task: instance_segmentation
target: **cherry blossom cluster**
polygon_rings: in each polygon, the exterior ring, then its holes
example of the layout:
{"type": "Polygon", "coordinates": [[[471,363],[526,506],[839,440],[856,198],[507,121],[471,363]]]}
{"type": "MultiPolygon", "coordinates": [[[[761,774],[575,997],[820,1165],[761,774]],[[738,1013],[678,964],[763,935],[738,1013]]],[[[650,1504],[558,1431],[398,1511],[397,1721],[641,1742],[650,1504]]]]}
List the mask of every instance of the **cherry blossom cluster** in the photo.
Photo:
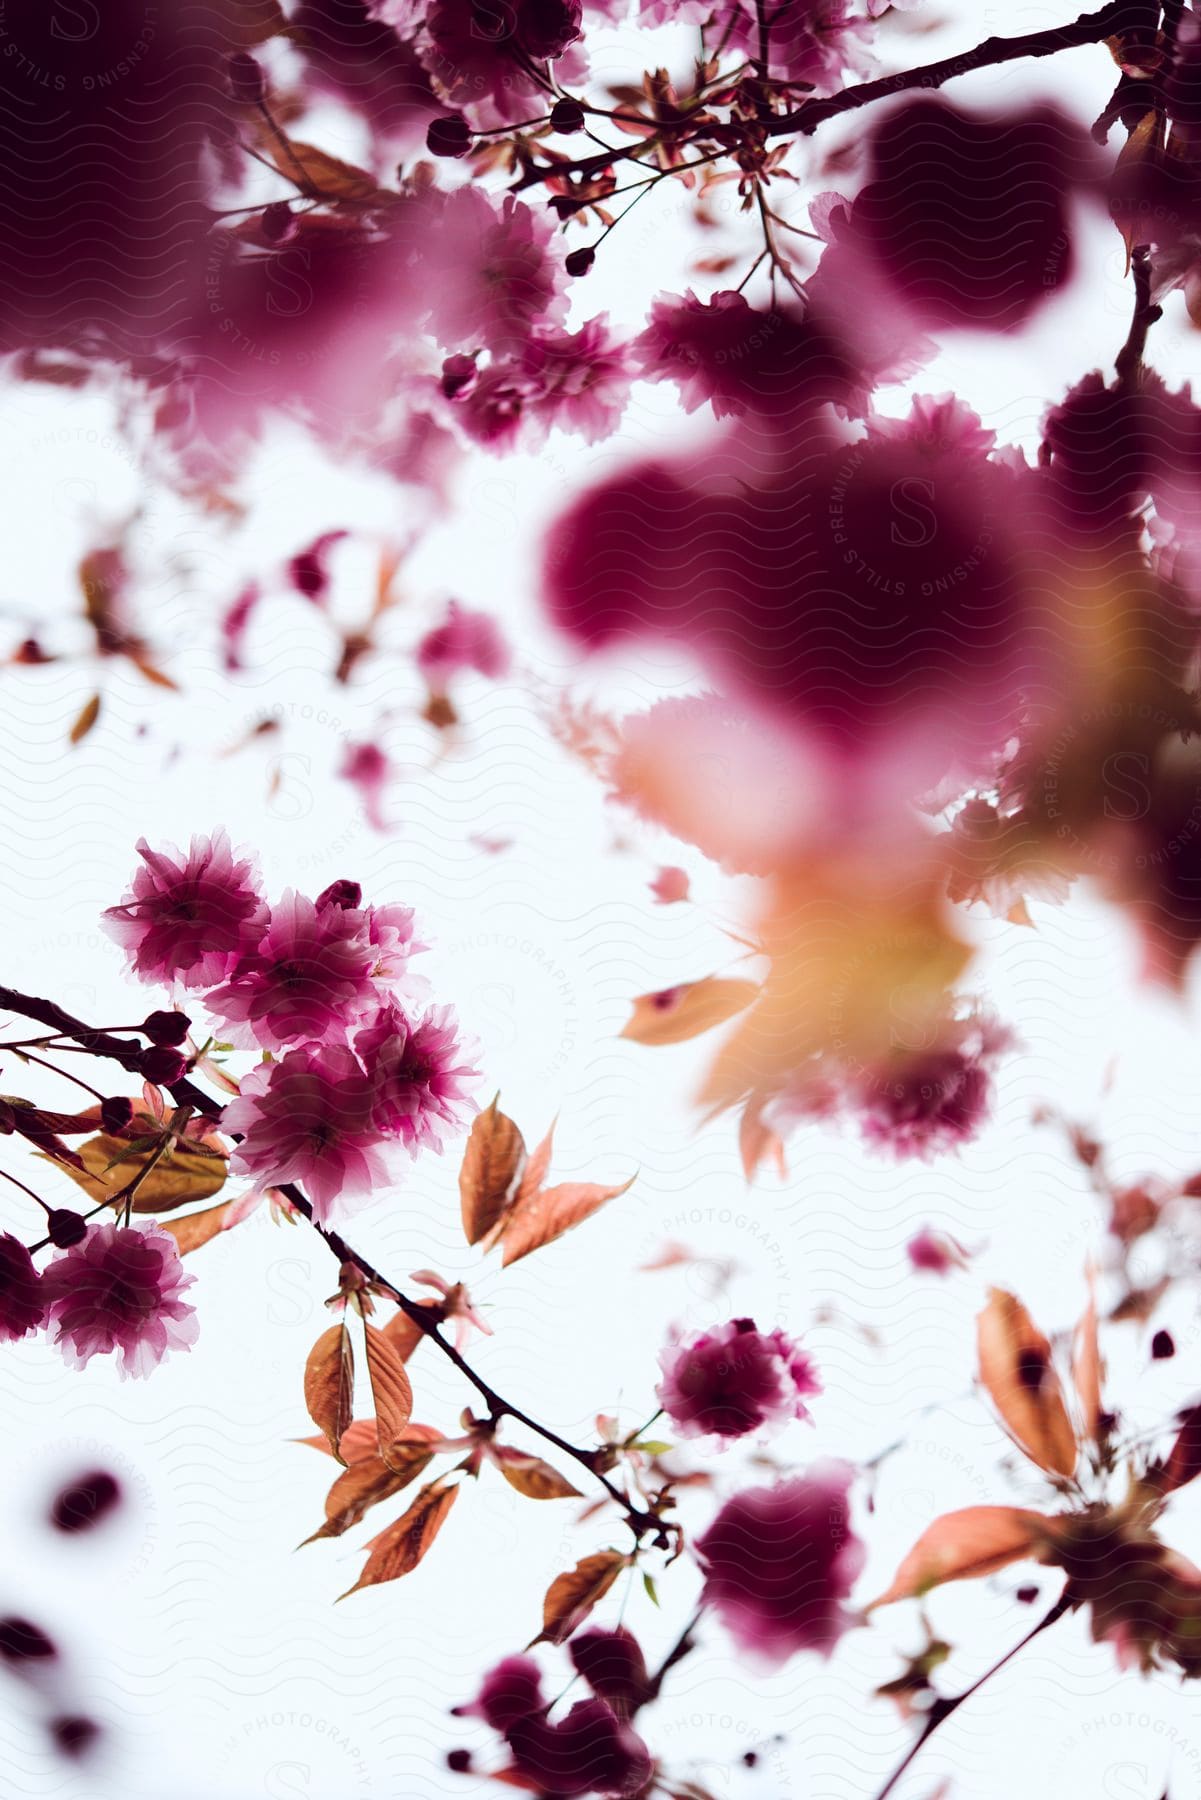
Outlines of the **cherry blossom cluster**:
{"type": "Polygon", "coordinates": [[[241,1094],[224,1109],[223,1128],[239,1139],[230,1165],[262,1189],[300,1182],[322,1223],[390,1180],[389,1151],[441,1150],[444,1134],[460,1129],[473,1108],[468,1093],[476,1077],[448,1006],[420,1007],[409,960],[425,946],[415,939],[413,913],[403,905],[363,906],[359,884],[340,879],[311,900],[290,890],[268,907],[252,858],[235,855],[224,833],[194,838],[187,853],[138,845],[141,864],[123,901],[105,914],[106,926],[127,951],[133,972],[143,981],[172,985],[201,995],[219,1040],[268,1055],[241,1083],[241,1094]]]}

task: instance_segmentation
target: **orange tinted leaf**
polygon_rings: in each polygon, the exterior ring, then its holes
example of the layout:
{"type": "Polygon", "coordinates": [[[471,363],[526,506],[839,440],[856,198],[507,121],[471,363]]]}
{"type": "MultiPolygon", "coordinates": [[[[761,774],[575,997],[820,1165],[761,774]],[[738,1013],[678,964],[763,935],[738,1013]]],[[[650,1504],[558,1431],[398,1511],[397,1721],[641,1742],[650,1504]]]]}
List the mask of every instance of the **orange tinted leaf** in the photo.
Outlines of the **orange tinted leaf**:
{"type": "Polygon", "coordinates": [[[535,1642],[564,1643],[613,1585],[629,1560],[624,1554],[609,1550],[586,1556],[571,1570],[556,1578],[547,1591],[543,1606],[543,1630],[535,1642]]]}
{"type": "Polygon", "coordinates": [[[494,1460],[507,1481],[520,1493],[527,1497],[538,1500],[579,1497],[579,1490],[549,1464],[539,1458],[506,1446],[494,1446],[492,1453],[494,1460]]]}
{"type": "Polygon", "coordinates": [[[402,1311],[398,1311],[382,1329],[382,1333],[398,1353],[402,1361],[407,1363],[426,1335],[417,1324],[402,1311]]]}
{"type": "Polygon", "coordinates": [[[326,1521],[305,1543],[340,1536],[359,1522],[371,1507],[393,1496],[418,1477],[428,1465],[434,1453],[429,1445],[414,1443],[396,1449],[391,1467],[378,1454],[353,1463],[333,1483],[325,1503],[326,1521]]]}
{"type": "Polygon", "coordinates": [[[954,1511],[936,1520],[922,1535],[904,1559],[887,1591],[871,1603],[872,1608],[923,1595],[930,1589],[945,1582],[984,1576],[1012,1562],[1038,1554],[1049,1519],[1040,1513],[1013,1507],[984,1505],[954,1511]]]}
{"type": "Polygon", "coordinates": [[[635,1001],[632,1016],[620,1034],[622,1038],[651,1046],[674,1044],[690,1039],[729,1020],[752,1003],[761,991],[756,983],[735,979],[707,978],[638,997],[635,1001]]]}
{"type": "Polygon", "coordinates": [[[69,742],[76,744],[86,737],[96,724],[101,710],[101,696],[95,693],[84,705],[73,723],[69,735],[69,742]]]}
{"type": "Polygon", "coordinates": [[[354,1357],[352,1341],[346,1323],[342,1321],[323,1332],[309,1353],[304,1376],[304,1391],[307,1410],[313,1421],[325,1435],[335,1457],[341,1462],[340,1440],[351,1422],[354,1378],[354,1357]]]}
{"type": "Polygon", "coordinates": [[[375,1403],[380,1456],[389,1467],[411,1417],[413,1398],[411,1385],[400,1353],[385,1334],[370,1324],[365,1324],[368,1373],[375,1403]]]}
{"type": "Polygon", "coordinates": [[[1034,1325],[1025,1307],[1013,1294],[994,1288],[977,1321],[980,1377],[1009,1432],[1032,1460],[1047,1471],[1070,1477],[1076,1465],[1077,1447],[1059,1381],[1050,1361],[1050,1343],[1034,1325]]]}
{"type": "Polygon", "coordinates": [[[225,1227],[225,1221],[230,1209],[230,1203],[222,1203],[215,1207],[190,1214],[178,1219],[161,1221],[161,1228],[174,1237],[180,1254],[185,1255],[201,1247],[221,1233],[225,1227]]]}
{"type": "Polygon", "coordinates": [[[745,1177],[748,1183],[752,1181],[762,1161],[767,1157],[772,1158],[782,1178],[787,1173],[784,1144],[778,1133],[765,1124],[762,1117],[763,1096],[753,1095],[748,1101],[741,1118],[739,1129],[739,1150],[745,1177]]]}
{"type": "Polygon", "coordinates": [[[549,1170],[556,1120],[551,1125],[543,1139],[528,1157],[513,1202],[515,1208],[520,1206],[522,1202],[533,1197],[541,1187],[549,1170]]]}
{"type": "Polygon", "coordinates": [[[568,1183],[541,1191],[520,1207],[515,1207],[505,1221],[503,1236],[503,1266],[508,1266],[537,1249],[553,1241],[582,1222],[606,1203],[628,1191],[634,1180],[633,1176],[615,1187],[592,1183],[568,1183]]]}
{"type": "Polygon", "coordinates": [[[477,1244],[492,1231],[502,1216],[516,1188],[525,1159],[525,1143],[516,1124],[498,1110],[498,1095],[489,1108],[477,1115],[469,1136],[459,1177],[462,1218],[468,1244],[477,1244]]]}
{"type": "MultiPolygon", "coordinates": [[[[226,1159],[213,1149],[192,1142],[175,1145],[171,1153],[162,1157],[138,1185],[131,1204],[134,1212],[156,1214],[211,1197],[225,1185],[228,1169],[226,1159]]],[[[107,1190],[114,1195],[129,1185],[150,1159],[152,1151],[131,1149],[129,1142],[102,1132],[77,1148],[82,1170],[65,1169],[94,1201],[107,1190]]]]}
{"type": "Polygon", "coordinates": [[[380,196],[384,193],[370,174],[323,151],[315,146],[293,139],[286,139],[286,146],[272,133],[263,132],[261,147],[277,171],[313,197],[342,200],[364,200],[380,196]]]}
{"type": "Polygon", "coordinates": [[[372,1542],[368,1560],[357,1582],[341,1599],[363,1588],[397,1579],[414,1569],[425,1556],[446,1520],[459,1492],[458,1485],[446,1486],[437,1480],[422,1489],[406,1513],[372,1542]]]}
{"type": "Polygon", "coordinates": [[[1104,1371],[1099,1348],[1097,1315],[1093,1280],[1090,1273],[1088,1301],[1074,1333],[1072,1370],[1073,1380],[1080,1403],[1086,1436],[1096,1439],[1102,1411],[1101,1383],[1104,1371]]]}

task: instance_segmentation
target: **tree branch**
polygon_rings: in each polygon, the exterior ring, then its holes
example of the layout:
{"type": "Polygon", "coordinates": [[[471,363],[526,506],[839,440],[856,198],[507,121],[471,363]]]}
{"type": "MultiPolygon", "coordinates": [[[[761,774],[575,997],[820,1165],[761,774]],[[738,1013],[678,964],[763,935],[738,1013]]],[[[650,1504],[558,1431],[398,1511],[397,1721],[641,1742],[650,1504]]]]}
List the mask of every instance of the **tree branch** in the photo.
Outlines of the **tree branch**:
{"type": "MultiPolygon", "coordinates": [[[[637,1539],[653,1529],[666,1543],[666,1530],[658,1516],[639,1508],[597,1466],[595,1453],[575,1445],[529,1415],[490,1386],[439,1329],[440,1322],[433,1310],[408,1297],[337,1233],[316,1220],[311,1203],[295,1184],[279,1184],[279,1190],[309,1222],[340,1262],[351,1264],[369,1281],[388,1292],[403,1312],[467,1378],[488,1405],[493,1422],[509,1415],[586,1469],[623,1511],[637,1539]]],[[[111,1059],[137,1073],[142,1049],[134,1041],[91,1028],[52,1002],[0,985],[0,1008],[49,1026],[56,1035],[70,1038],[91,1054],[111,1059]]],[[[186,1077],[168,1087],[178,1105],[191,1107],[208,1119],[220,1122],[223,1105],[186,1077]]]]}
{"type": "Polygon", "coordinates": [[[935,1701],[918,1737],[879,1792],[875,1800],[886,1800],[924,1746],[944,1722],[1038,1636],[1055,1623],[1070,1609],[1072,1602],[1066,1589],[1048,1613],[1021,1639],[969,1687],[956,1696],[935,1701]]]}

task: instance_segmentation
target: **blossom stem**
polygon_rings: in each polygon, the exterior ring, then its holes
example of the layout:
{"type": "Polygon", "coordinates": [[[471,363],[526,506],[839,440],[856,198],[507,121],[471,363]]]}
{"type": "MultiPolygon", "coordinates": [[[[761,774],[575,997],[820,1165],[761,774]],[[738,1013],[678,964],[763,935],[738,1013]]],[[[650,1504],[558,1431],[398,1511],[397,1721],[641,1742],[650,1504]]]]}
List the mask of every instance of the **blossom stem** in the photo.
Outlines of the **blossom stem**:
{"type": "Polygon", "coordinates": [[[965,1690],[953,1697],[936,1699],[918,1737],[876,1796],[876,1800],[886,1800],[929,1739],[947,1719],[975,1694],[1022,1650],[1069,1611],[1073,1603],[1066,1589],[1046,1615],[1022,1638],[965,1690]]]}
{"type": "Polygon", "coordinates": [[[1150,250],[1147,245],[1139,245],[1132,251],[1131,264],[1134,279],[1135,303],[1128,335],[1115,361],[1115,367],[1120,385],[1128,385],[1136,382],[1141,371],[1149,328],[1162,316],[1162,309],[1151,301],[1151,269],[1150,250]]]}
{"type": "MultiPolygon", "coordinates": [[[[295,1184],[280,1184],[279,1190],[312,1225],[340,1262],[351,1262],[368,1280],[388,1291],[402,1311],[468,1379],[488,1405],[494,1423],[507,1414],[586,1469],[622,1509],[637,1540],[654,1530],[657,1542],[666,1547],[668,1529],[652,1511],[641,1509],[598,1468],[595,1452],[575,1445],[499,1394],[472,1367],[457,1348],[442,1335],[432,1310],[409,1298],[336,1233],[317,1221],[310,1202],[295,1184]]],[[[72,1039],[90,1054],[112,1058],[128,1068],[135,1068],[143,1050],[127,1040],[91,1028],[54,1003],[0,985],[0,1009],[47,1025],[59,1036],[72,1039]]],[[[185,1076],[168,1087],[178,1106],[188,1107],[219,1123],[224,1107],[185,1076]]],[[[148,1166],[135,1180],[134,1186],[150,1172],[148,1166]]],[[[132,1188],[114,1199],[132,1198],[132,1188]]]]}

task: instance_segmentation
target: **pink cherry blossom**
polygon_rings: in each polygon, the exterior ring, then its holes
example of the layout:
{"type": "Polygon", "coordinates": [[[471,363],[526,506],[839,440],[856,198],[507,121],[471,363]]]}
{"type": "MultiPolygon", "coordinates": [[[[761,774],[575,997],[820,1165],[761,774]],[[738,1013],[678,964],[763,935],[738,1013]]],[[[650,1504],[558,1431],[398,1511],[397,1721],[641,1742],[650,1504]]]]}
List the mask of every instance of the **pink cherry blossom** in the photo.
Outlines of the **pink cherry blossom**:
{"type": "Polygon", "coordinates": [[[23,1338],[43,1324],[46,1312],[46,1302],[39,1274],[25,1245],[13,1235],[5,1233],[0,1236],[0,1342],[14,1341],[23,1338]]]}
{"type": "Polygon", "coordinates": [[[388,829],[382,810],[382,796],[390,778],[391,769],[387,756],[378,745],[369,742],[348,745],[346,755],[339,769],[340,776],[354,785],[362,800],[365,817],[374,830],[382,832],[388,829]]]}
{"type": "Polygon", "coordinates": [[[499,355],[521,352],[535,324],[562,319],[566,304],[559,254],[552,250],[553,224],[510,194],[499,201],[470,186],[428,202],[432,212],[420,252],[421,290],[428,296],[430,331],[447,350],[475,349],[482,345],[499,355]]]}
{"type": "Polygon", "coordinates": [[[779,1328],[762,1334],[749,1318],[739,1318],[710,1331],[670,1343],[658,1356],[664,1375],[656,1390],[661,1406],[679,1435],[689,1437],[710,1436],[728,1442],[767,1427],[778,1428],[792,1419],[811,1419],[804,1399],[822,1391],[811,1358],[779,1328]]]}
{"type": "Polygon", "coordinates": [[[444,1134],[458,1132],[475,1108],[468,1089],[479,1079],[479,1071],[472,1067],[460,1042],[454,1012],[449,1006],[432,1008],[412,1023],[394,1003],[382,1006],[355,1036],[353,1048],[372,1078],[372,1114],[378,1129],[400,1139],[414,1157],[424,1146],[440,1152],[444,1134]]]}
{"type": "Polygon", "coordinates": [[[569,83],[582,77],[585,65],[577,53],[561,60],[580,36],[581,0],[510,0],[502,14],[482,0],[436,0],[426,11],[426,37],[421,54],[427,68],[455,106],[471,106],[482,125],[527,116],[531,102],[542,98],[537,66],[556,59],[558,80],[569,83]]]}
{"type": "Polygon", "coordinates": [[[146,1377],[170,1350],[187,1349],[197,1340],[199,1326],[194,1308],[180,1297],[196,1278],[185,1273],[174,1238],[155,1223],[131,1226],[93,1225],[79,1244],[57,1255],[45,1271],[42,1284],[49,1308],[48,1327],[70,1366],[81,1369],[93,1355],[117,1352],[122,1376],[146,1377]]]}
{"type": "Polygon", "coordinates": [[[686,901],[690,895],[690,878],[685,870],[675,865],[664,865],[649,884],[650,890],[657,904],[670,904],[686,901]]]}
{"type": "Polygon", "coordinates": [[[204,987],[227,976],[237,960],[256,946],[267,920],[267,909],[261,894],[257,866],[249,853],[233,853],[226,832],[218,830],[210,837],[194,836],[186,856],[172,845],[153,852],[143,838],[136,846],[143,863],[121,903],[102,914],[104,928],[126,950],[134,974],[142,981],[204,987]]]}
{"type": "Polygon", "coordinates": [[[500,679],[508,670],[510,658],[509,649],[499,625],[490,614],[465,608],[456,601],[450,601],[444,620],[424,636],[418,645],[416,655],[418,668],[434,688],[443,689],[454,675],[466,670],[474,670],[492,680],[500,679]]]}
{"type": "Polygon", "coordinates": [[[362,1199],[389,1179],[382,1152],[383,1135],[371,1116],[374,1087],[358,1060],[346,1045],[309,1043],[290,1050],[276,1062],[263,1064],[242,1081],[240,1097],[226,1107],[223,1127],[243,1139],[231,1157],[231,1171],[248,1176],[263,1188],[298,1182],[313,1205],[314,1215],[322,1224],[346,1212],[348,1202],[362,1199]]]}
{"type": "Polygon", "coordinates": [[[827,1657],[850,1622],[844,1603],[862,1567],[866,1549],[850,1528],[848,1494],[854,1471],[846,1464],[825,1461],[805,1474],[771,1486],[745,1490],[728,1501],[695,1548],[705,1574],[703,1602],[712,1607],[746,1656],[763,1669],[777,1668],[799,1651],[812,1650],[827,1657]]]}
{"type": "Polygon", "coordinates": [[[797,311],[755,309],[739,291],[720,291],[704,302],[689,289],[681,296],[662,294],[653,302],[648,325],[630,348],[642,379],[676,382],[684,410],[691,413],[707,402],[718,418],[755,411],[777,415],[812,409],[826,401],[849,405],[853,394],[862,387],[844,353],[824,331],[797,311]]]}
{"type": "Polygon", "coordinates": [[[207,1004],[226,1036],[243,1047],[261,1046],[274,1051],[295,1042],[344,1038],[347,1022],[361,1017],[377,997],[373,971],[377,959],[360,910],[331,905],[320,907],[289,889],[272,911],[270,922],[256,950],[238,961],[227,983],[208,995],[207,1004]]]}
{"type": "Polygon", "coordinates": [[[967,1254],[953,1237],[925,1226],[906,1243],[906,1253],[913,1268],[920,1272],[945,1276],[955,1269],[962,1269],[968,1266],[967,1254]]]}

